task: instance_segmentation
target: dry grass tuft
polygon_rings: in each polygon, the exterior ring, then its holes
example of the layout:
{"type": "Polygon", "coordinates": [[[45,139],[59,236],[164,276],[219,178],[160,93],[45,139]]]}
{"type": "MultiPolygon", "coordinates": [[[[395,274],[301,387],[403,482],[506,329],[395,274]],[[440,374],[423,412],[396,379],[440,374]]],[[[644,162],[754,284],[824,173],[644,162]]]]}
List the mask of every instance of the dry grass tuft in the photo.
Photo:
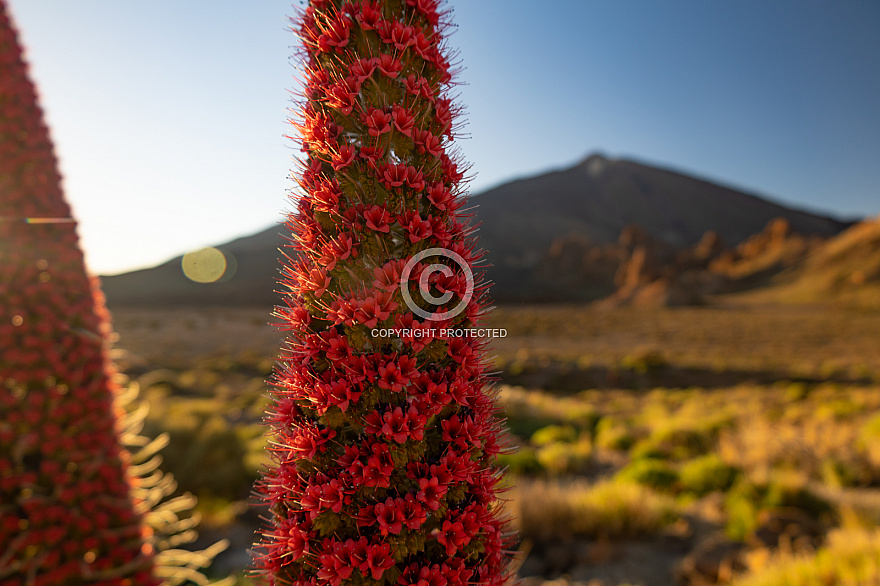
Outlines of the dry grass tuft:
{"type": "Polygon", "coordinates": [[[656,493],[645,487],[630,483],[610,481],[602,481],[595,484],[579,479],[563,482],[521,479],[509,494],[508,507],[523,538],[530,538],[542,540],[574,537],[601,538],[628,538],[648,536],[657,533],[676,519],[675,505],[671,498],[656,493]]]}
{"type": "Polygon", "coordinates": [[[869,530],[852,528],[836,530],[829,534],[827,545],[811,556],[797,556],[786,553],[781,553],[765,558],[754,565],[750,573],[735,581],[733,586],[811,586],[820,585],[863,586],[880,585],[880,529],[869,530]]]}

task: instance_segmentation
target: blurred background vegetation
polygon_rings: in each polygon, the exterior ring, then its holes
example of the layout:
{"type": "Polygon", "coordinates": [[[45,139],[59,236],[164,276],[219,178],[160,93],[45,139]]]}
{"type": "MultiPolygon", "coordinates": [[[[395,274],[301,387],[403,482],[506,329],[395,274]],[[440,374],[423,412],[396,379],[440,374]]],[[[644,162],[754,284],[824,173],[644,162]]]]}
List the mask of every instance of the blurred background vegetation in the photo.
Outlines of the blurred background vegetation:
{"type": "MultiPolygon", "coordinates": [[[[521,534],[519,572],[529,584],[553,580],[607,586],[623,584],[863,584],[880,578],[880,447],[880,313],[829,306],[771,306],[728,303],[707,307],[650,309],[622,308],[601,310],[582,306],[507,306],[494,311],[492,325],[508,330],[508,337],[494,340],[492,352],[499,374],[498,399],[510,427],[513,450],[500,459],[509,468],[507,504],[521,534]]],[[[214,576],[234,575],[244,584],[250,544],[261,523],[259,504],[251,498],[252,487],[267,456],[261,421],[266,403],[266,384],[281,337],[269,324],[268,311],[215,309],[195,310],[121,309],[114,316],[119,336],[117,359],[150,406],[146,434],[170,433],[164,468],[178,479],[180,491],[197,494],[204,519],[196,546],[227,537],[233,546],[214,563],[214,576]]]]}

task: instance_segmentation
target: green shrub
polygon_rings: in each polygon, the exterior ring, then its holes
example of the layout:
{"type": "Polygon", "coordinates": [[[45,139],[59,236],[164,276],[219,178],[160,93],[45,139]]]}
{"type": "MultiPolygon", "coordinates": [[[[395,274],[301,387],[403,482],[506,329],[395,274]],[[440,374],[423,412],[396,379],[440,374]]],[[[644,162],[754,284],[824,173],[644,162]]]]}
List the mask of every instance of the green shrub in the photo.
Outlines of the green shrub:
{"type": "Polygon", "coordinates": [[[590,460],[592,447],[587,437],[575,443],[555,442],[541,446],[537,451],[537,459],[543,469],[553,474],[575,473],[583,470],[590,460]]]}
{"type": "Polygon", "coordinates": [[[733,539],[743,540],[758,526],[758,517],[761,511],[782,508],[798,508],[817,519],[826,518],[834,512],[829,503],[808,489],[800,479],[795,477],[778,476],[765,483],[761,483],[745,480],[736,483],[728,494],[726,500],[726,508],[728,515],[726,534],[733,539]]]}
{"type": "Polygon", "coordinates": [[[533,448],[526,446],[522,446],[515,452],[507,454],[502,454],[498,456],[498,460],[499,466],[506,466],[511,473],[522,475],[536,474],[543,471],[543,467],[539,461],[533,448]]]}
{"type": "Polygon", "coordinates": [[[787,481],[783,479],[773,481],[767,485],[765,496],[762,503],[764,508],[772,508],[793,507],[801,509],[815,518],[830,514],[833,510],[830,504],[810,490],[799,481],[787,481]]]}
{"type": "Polygon", "coordinates": [[[786,401],[793,402],[804,400],[808,395],[810,390],[807,384],[802,382],[791,382],[784,390],[784,397],[786,401]]]}
{"type": "Polygon", "coordinates": [[[670,454],[669,450],[664,447],[659,445],[649,438],[636,442],[631,451],[631,456],[632,460],[652,459],[661,460],[669,459],[670,454]]]}
{"type": "Polygon", "coordinates": [[[859,448],[867,453],[868,458],[873,466],[880,468],[880,414],[870,419],[865,423],[860,431],[859,440],[859,448]]]}
{"type": "Polygon", "coordinates": [[[815,417],[822,419],[833,419],[839,421],[850,419],[855,415],[864,411],[865,407],[846,398],[843,398],[825,402],[818,407],[815,412],[815,417]]]}
{"type": "Polygon", "coordinates": [[[534,432],[531,437],[531,443],[537,446],[541,446],[556,442],[561,442],[570,443],[576,441],[578,436],[577,430],[568,425],[548,425],[534,432]]]}
{"type": "Polygon", "coordinates": [[[595,444],[599,447],[606,449],[619,450],[624,451],[630,449],[636,441],[635,435],[631,432],[631,426],[620,420],[609,417],[602,417],[595,426],[595,444]]]}
{"type": "Polygon", "coordinates": [[[549,425],[557,424],[558,420],[546,417],[535,417],[517,414],[509,414],[507,420],[507,425],[510,432],[517,437],[528,440],[537,431],[549,425]]]}
{"type": "Polygon", "coordinates": [[[657,429],[646,439],[639,443],[633,451],[633,458],[656,458],[678,460],[685,460],[708,453],[714,446],[717,430],[708,427],[704,429],[686,426],[668,425],[657,429]]]}
{"type": "Polygon", "coordinates": [[[616,478],[621,481],[628,482],[632,482],[657,489],[668,489],[674,486],[678,480],[679,476],[675,469],[664,462],[659,460],[649,459],[635,460],[618,472],[616,478]]]}
{"type": "Polygon", "coordinates": [[[663,369],[669,364],[666,359],[658,350],[650,349],[633,352],[633,353],[623,357],[620,362],[620,367],[623,369],[633,371],[641,374],[645,374],[663,369]]]}
{"type": "Polygon", "coordinates": [[[516,518],[522,537],[543,540],[578,536],[588,538],[637,538],[655,534],[677,519],[675,505],[671,498],[636,484],[605,481],[594,484],[581,480],[563,484],[552,481],[526,481],[518,483],[511,492],[510,513],[516,518]]]}
{"type": "Polygon", "coordinates": [[[726,490],[731,487],[740,470],[727,464],[716,454],[711,454],[688,461],[680,467],[679,478],[682,490],[701,496],[717,490],[726,490]]]}
{"type": "Polygon", "coordinates": [[[738,491],[727,495],[725,502],[725,509],[727,513],[727,520],[725,528],[726,535],[731,539],[738,541],[743,541],[758,527],[758,518],[759,508],[748,495],[738,491]]]}
{"type": "Polygon", "coordinates": [[[145,423],[145,434],[152,437],[164,432],[170,435],[170,445],[162,451],[163,470],[174,475],[181,492],[189,491],[201,496],[212,496],[235,500],[247,497],[258,474],[261,464],[265,461],[263,427],[260,423],[232,422],[227,420],[223,403],[216,400],[160,396],[152,392],[152,410],[145,423]]]}

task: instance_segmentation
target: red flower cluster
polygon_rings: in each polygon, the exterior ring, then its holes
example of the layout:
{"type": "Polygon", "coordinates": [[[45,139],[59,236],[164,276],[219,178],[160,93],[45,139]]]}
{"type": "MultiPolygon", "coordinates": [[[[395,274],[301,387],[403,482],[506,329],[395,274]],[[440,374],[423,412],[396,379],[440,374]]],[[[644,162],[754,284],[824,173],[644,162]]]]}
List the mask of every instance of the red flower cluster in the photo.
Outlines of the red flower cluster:
{"type": "Polygon", "coordinates": [[[294,122],[305,157],[298,181],[297,210],[289,216],[291,257],[282,270],[285,302],[275,313],[290,334],[274,377],[274,403],[266,419],[273,425],[275,462],[265,474],[260,487],[275,517],[260,543],[259,566],[271,584],[299,585],[384,583],[405,586],[497,585],[509,579],[507,552],[511,540],[499,506],[495,460],[502,432],[491,394],[483,341],[442,335],[443,330],[477,327],[488,303],[480,270],[473,281],[467,276],[481,259],[462,208],[465,198],[462,166],[453,145],[460,111],[448,97],[453,72],[441,37],[449,23],[437,0],[312,0],[295,22],[303,42],[307,73],[300,119],[294,122]],[[413,259],[419,252],[447,248],[447,257],[413,259]],[[376,333],[391,329],[401,334],[381,337],[376,333]],[[425,302],[412,308],[413,299],[425,302]]]}
{"type": "Polygon", "coordinates": [[[0,585],[158,585],[152,574],[153,555],[130,494],[127,455],[120,446],[117,423],[122,415],[113,404],[117,390],[103,346],[109,323],[100,293],[87,276],[69,208],[65,203],[50,140],[5,6],[0,1],[0,545],[0,585]]]}

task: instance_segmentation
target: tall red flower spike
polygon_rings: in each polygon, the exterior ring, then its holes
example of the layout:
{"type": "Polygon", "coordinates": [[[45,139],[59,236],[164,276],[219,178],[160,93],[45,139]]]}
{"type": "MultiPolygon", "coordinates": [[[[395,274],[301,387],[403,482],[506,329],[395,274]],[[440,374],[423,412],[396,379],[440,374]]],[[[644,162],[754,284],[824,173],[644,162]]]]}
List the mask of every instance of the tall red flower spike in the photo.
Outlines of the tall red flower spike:
{"type": "Polygon", "coordinates": [[[69,207],[64,200],[51,142],[5,6],[0,0],[0,585],[94,585],[137,586],[158,584],[152,573],[153,557],[131,495],[126,452],[120,448],[118,425],[123,414],[113,402],[118,389],[106,355],[107,317],[100,294],[87,275],[69,207]]]}
{"type": "Polygon", "coordinates": [[[294,22],[303,43],[306,82],[295,126],[305,157],[297,179],[296,211],[287,218],[292,252],[282,269],[285,304],[275,314],[290,333],[274,376],[273,403],[267,418],[273,429],[273,461],[259,487],[274,516],[260,543],[259,570],[271,584],[443,586],[505,583],[510,577],[507,551],[510,542],[497,493],[501,472],[494,466],[501,432],[484,357],[485,340],[474,335],[486,310],[486,287],[472,268],[481,260],[465,213],[462,163],[452,146],[460,110],[449,97],[452,72],[443,34],[451,24],[436,0],[382,0],[354,2],[312,0],[294,22]]]}

